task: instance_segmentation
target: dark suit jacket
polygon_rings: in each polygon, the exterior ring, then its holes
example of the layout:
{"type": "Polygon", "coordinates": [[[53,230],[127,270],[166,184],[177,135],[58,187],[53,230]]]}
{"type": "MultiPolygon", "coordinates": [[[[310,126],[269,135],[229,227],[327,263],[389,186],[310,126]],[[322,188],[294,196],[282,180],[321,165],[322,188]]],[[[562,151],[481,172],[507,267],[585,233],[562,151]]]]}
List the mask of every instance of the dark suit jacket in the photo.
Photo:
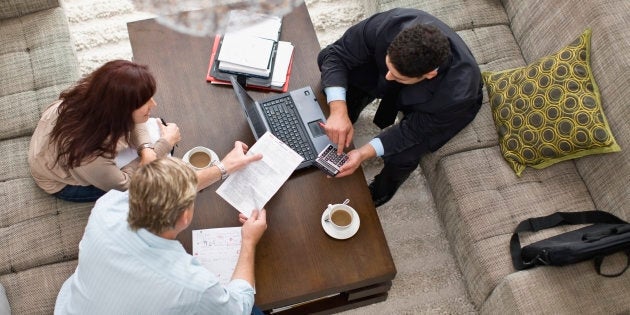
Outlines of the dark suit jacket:
{"type": "Polygon", "coordinates": [[[425,146],[427,151],[435,151],[462,129],[474,118],[480,107],[483,97],[480,71],[472,54],[461,38],[443,22],[425,12],[413,9],[399,8],[377,14],[349,28],[340,39],[322,50],[318,59],[321,72],[322,87],[339,86],[347,88],[352,85],[379,99],[384,95],[387,86],[385,76],[388,70],[385,63],[386,50],[397,34],[402,30],[418,23],[431,24],[440,29],[449,39],[451,46],[451,54],[446,62],[439,67],[438,74],[435,78],[410,85],[406,85],[400,90],[396,103],[397,108],[404,113],[404,119],[399,123],[384,130],[378,137],[382,141],[386,156],[399,153],[418,145],[425,146]]]}

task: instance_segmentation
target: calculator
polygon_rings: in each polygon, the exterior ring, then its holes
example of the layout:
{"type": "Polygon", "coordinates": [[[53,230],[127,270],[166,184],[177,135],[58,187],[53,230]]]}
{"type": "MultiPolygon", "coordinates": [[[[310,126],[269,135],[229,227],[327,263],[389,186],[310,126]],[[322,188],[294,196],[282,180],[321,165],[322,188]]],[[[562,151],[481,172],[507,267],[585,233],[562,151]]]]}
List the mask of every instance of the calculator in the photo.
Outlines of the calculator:
{"type": "Polygon", "coordinates": [[[334,177],[339,173],[339,169],[348,159],[347,153],[337,154],[337,148],[330,144],[322,150],[318,155],[315,161],[315,165],[326,174],[334,177]]]}

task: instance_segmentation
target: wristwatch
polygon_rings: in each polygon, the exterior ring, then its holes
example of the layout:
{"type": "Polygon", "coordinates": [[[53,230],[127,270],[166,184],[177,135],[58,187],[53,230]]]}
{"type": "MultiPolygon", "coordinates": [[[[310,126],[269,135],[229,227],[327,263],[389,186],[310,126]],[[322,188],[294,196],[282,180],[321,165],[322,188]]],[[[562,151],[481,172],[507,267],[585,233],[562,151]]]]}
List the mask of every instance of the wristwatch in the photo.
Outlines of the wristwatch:
{"type": "Polygon", "coordinates": [[[217,161],[213,164],[216,166],[217,166],[221,173],[221,180],[225,180],[229,175],[226,169],[221,161],[217,161]]]}
{"type": "Polygon", "coordinates": [[[141,151],[147,148],[153,149],[153,148],[152,144],[148,143],[141,143],[137,148],[137,152],[138,156],[141,156],[141,151]]]}

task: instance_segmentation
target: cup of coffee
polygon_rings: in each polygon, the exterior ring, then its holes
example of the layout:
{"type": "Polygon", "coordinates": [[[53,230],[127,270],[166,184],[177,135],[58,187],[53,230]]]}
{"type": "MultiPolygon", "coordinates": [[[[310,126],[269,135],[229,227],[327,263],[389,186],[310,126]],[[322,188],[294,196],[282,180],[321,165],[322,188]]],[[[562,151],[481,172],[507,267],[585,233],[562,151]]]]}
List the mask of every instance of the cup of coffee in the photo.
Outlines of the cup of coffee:
{"type": "Polygon", "coordinates": [[[215,152],[205,147],[201,146],[197,146],[188,151],[184,156],[183,160],[190,165],[194,170],[200,170],[209,167],[216,161],[218,161],[218,157],[215,152]]]}
{"type": "Polygon", "coordinates": [[[331,224],[338,229],[345,229],[351,226],[354,219],[354,213],[353,208],[345,204],[335,204],[333,205],[329,205],[328,209],[329,212],[327,221],[331,224]]]}

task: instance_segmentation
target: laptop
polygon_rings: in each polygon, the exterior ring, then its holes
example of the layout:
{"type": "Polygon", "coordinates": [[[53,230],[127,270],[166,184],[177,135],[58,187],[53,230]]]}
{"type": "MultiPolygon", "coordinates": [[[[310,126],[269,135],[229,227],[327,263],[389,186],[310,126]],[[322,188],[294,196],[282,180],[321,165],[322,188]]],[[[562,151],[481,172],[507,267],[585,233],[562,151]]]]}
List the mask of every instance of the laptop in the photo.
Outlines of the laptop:
{"type": "Polygon", "coordinates": [[[229,77],[238,100],[242,107],[254,136],[258,140],[265,132],[269,131],[303,157],[304,161],[295,169],[300,169],[312,166],[319,153],[332,143],[318,123],[326,121],[315,95],[311,87],[305,87],[269,97],[259,101],[255,101],[233,75],[229,77]]]}

